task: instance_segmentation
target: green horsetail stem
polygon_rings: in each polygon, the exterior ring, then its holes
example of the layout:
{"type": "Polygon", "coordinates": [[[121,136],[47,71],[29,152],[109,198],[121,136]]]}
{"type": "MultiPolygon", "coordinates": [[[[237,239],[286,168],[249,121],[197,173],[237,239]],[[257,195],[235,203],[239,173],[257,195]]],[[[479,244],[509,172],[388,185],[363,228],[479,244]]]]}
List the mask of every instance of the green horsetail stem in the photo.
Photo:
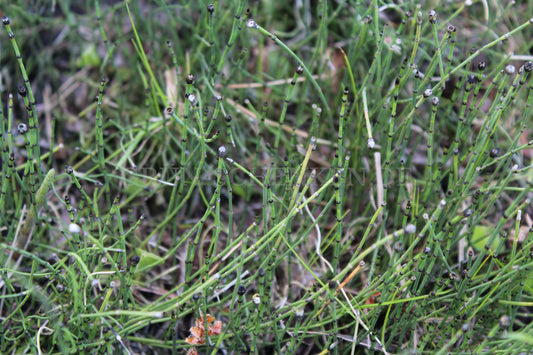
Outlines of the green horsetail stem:
{"type": "Polygon", "coordinates": [[[228,240],[232,240],[233,234],[233,191],[231,183],[231,179],[230,179],[228,170],[225,164],[223,164],[223,173],[225,177],[226,183],[226,188],[228,195],[228,223],[227,221],[228,227],[227,233],[228,235],[228,240]]]}
{"type": "Polygon", "coordinates": [[[383,49],[384,41],[384,34],[383,30],[379,32],[379,36],[376,45],[376,50],[374,54],[372,62],[364,79],[361,85],[362,88],[367,88],[367,84],[372,82],[374,77],[376,73],[376,66],[380,67],[378,73],[381,74],[381,54],[383,49]]]}
{"type": "Polygon", "coordinates": [[[274,169],[271,165],[270,168],[269,166],[265,175],[265,180],[264,185],[262,189],[263,200],[262,203],[263,204],[262,208],[263,230],[265,233],[268,232],[270,224],[268,220],[268,213],[269,209],[268,198],[268,193],[271,188],[270,184],[271,182],[271,175],[274,169]]]}
{"type": "Polygon", "coordinates": [[[228,115],[225,116],[226,127],[226,131],[227,137],[229,140],[233,148],[234,147],[236,146],[235,143],[232,131],[231,123],[232,121],[232,116],[228,114],[228,115]]]}
{"type": "Polygon", "coordinates": [[[291,99],[292,93],[296,84],[297,79],[302,73],[303,75],[304,70],[302,66],[298,66],[295,72],[288,88],[287,87],[287,92],[284,100],[283,105],[282,111],[280,115],[278,128],[276,134],[275,142],[274,146],[276,155],[278,154],[278,150],[281,134],[282,128],[290,101],[291,99]]]}
{"type": "MultiPolygon", "coordinates": [[[[275,237],[279,236],[284,240],[286,240],[280,232],[285,231],[290,221],[304,209],[308,205],[319,197],[330,185],[334,183],[334,179],[338,178],[343,172],[342,168],[341,170],[337,171],[333,177],[329,179],[308,198],[288,211],[287,215],[275,226],[270,230],[259,238],[258,240],[245,250],[242,251],[244,262],[245,263],[260,254],[270,243],[275,237]]],[[[228,265],[223,267],[220,271],[221,274],[225,273],[229,273],[235,270],[238,267],[235,265],[228,265]]]]}
{"type": "MultiPolygon", "coordinates": [[[[256,135],[255,144],[255,157],[253,160],[253,167],[252,171],[256,171],[260,159],[259,158],[260,151],[263,146],[262,145],[263,132],[265,125],[266,116],[268,107],[268,102],[264,100],[261,110],[261,114],[256,116],[260,117],[259,128],[256,135]]],[[[251,103],[249,103],[248,107],[251,108],[251,103]]],[[[249,194],[252,192],[250,191],[247,193],[249,194]]]]}
{"type": "MultiPolygon", "coordinates": [[[[183,128],[181,149],[180,162],[180,171],[181,173],[179,190],[178,191],[178,195],[182,197],[184,189],[186,159],[187,143],[189,127],[188,125],[189,121],[190,109],[190,105],[186,103],[185,110],[183,116],[183,128]]],[[[185,97],[188,98],[192,93],[193,85],[196,77],[192,74],[188,74],[186,77],[186,86],[185,97]]]]}
{"type": "Polygon", "coordinates": [[[310,81],[317,92],[322,103],[326,110],[327,115],[329,119],[332,119],[332,115],[331,110],[322,90],[322,89],[315,79],[310,71],[300,58],[284,43],[279,38],[268,31],[256,23],[252,18],[247,21],[247,26],[250,28],[259,30],[260,33],[271,38],[275,42],[296,60],[303,69],[307,77],[310,81]]]}
{"type": "Polygon", "coordinates": [[[450,24],[447,28],[449,47],[448,53],[449,53],[447,60],[447,64],[444,76],[447,76],[453,64],[453,57],[455,45],[456,30],[456,26],[450,24]]]}
{"type": "Polygon", "coordinates": [[[434,137],[435,123],[437,115],[437,111],[439,103],[438,97],[434,96],[431,100],[432,108],[428,131],[427,152],[427,158],[425,174],[426,179],[427,183],[424,199],[426,201],[432,191],[430,191],[430,186],[434,186],[434,184],[429,184],[429,182],[434,182],[435,160],[433,157],[434,153],[434,137]]]}
{"type": "Polygon", "coordinates": [[[102,21],[100,13],[99,2],[100,1],[96,0],[94,2],[95,8],[95,12],[100,31],[104,43],[107,51],[108,55],[111,55],[112,51],[107,38],[102,21]]]}
{"type": "Polygon", "coordinates": [[[420,88],[423,89],[427,83],[429,83],[435,72],[437,64],[439,64],[439,70],[441,78],[445,77],[445,70],[442,58],[442,51],[444,50],[445,46],[449,42],[448,39],[451,35],[451,33],[447,31],[439,43],[436,25],[436,18],[437,16],[435,11],[431,10],[429,14],[429,21],[432,26],[434,35],[434,39],[435,51],[427,68],[420,84],[420,88]]]}
{"type": "MultiPolygon", "coordinates": [[[[13,32],[12,31],[10,25],[10,21],[7,16],[3,16],[2,21],[10,39],[16,57],[23,77],[25,90],[23,95],[21,94],[25,99],[29,122],[30,138],[31,148],[34,154],[33,154],[37,162],[40,162],[39,128],[39,125],[35,111],[35,99],[20,51],[13,32]],[[26,98],[26,92],[29,98],[26,98]]],[[[39,167],[39,176],[41,176],[41,170],[39,167]]]]}
{"type": "Polygon", "coordinates": [[[346,174],[347,174],[350,157],[348,153],[344,159],[344,165],[342,169],[343,173],[336,179],[334,179],[334,185],[335,193],[333,197],[335,203],[336,215],[335,241],[335,245],[333,261],[332,267],[334,273],[338,268],[342,250],[341,246],[343,231],[343,204],[346,198],[345,192],[346,184],[346,174]]]}
{"type": "Polygon", "coordinates": [[[217,256],[218,244],[220,233],[222,228],[221,215],[221,191],[223,186],[226,181],[224,172],[225,168],[224,159],[227,153],[227,148],[224,146],[220,146],[218,150],[218,164],[216,172],[217,179],[215,193],[214,192],[215,198],[214,227],[215,231],[212,235],[209,249],[208,254],[211,260],[215,260],[217,256]]]}
{"type": "MultiPolygon", "coordinates": [[[[506,59],[497,67],[492,70],[497,72],[497,73],[493,80],[490,81],[489,85],[485,88],[483,84],[485,74],[484,71],[487,65],[485,61],[478,63],[478,68],[477,81],[475,84],[473,97],[471,106],[476,108],[474,109],[470,109],[463,114],[464,119],[463,124],[467,126],[471,125],[474,119],[478,115],[479,111],[483,104],[489,96],[489,94],[493,88],[499,84],[502,73],[503,66],[507,59],[506,59]],[[485,93],[479,101],[479,92],[484,89],[485,93]]],[[[474,80],[471,76],[465,80],[474,80]]]]}
{"type": "MultiPolygon", "coordinates": [[[[167,42],[167,47],[170,53],[176,74],[176,82],[179,83],[180,71],[177,59],[172,42],[168,41],[167,42]]],[[[177,104],[179,101],[179,93],[180,85],[176,85],[175,89],[176,91],[176,97],[174,98],[168,98],[170,101],[175,103],[177,108],[177,104]]]]}
{"type": "Polygon", "coordinates": [[[210,50],[210,56],[209,63],[210,67],[214,69],[215,67],[215,55],[216,51],[215,44],[215,40],[213,20],[213,14],[215,10],[215,5],[210,3],[207,7],[207,19],[208,35],[210,50]]]}
{"type": "MultiPolygon", "coordinates": [[[[154,88],[155,92],[154,93],[161,99],[166,99],[166,97],[158,83],[158,82],[153,72],[152,68],[148,59],[141,40],[138,34],[133,17],[130,10],[129,2],[124,2],[125,6],[131,23],[134,34],[135,39],[132,39],[132,43],[136,51],[139,56],[141,61],[144,68],[150,76],[150,86],[154,88]]],[[[157,108],[159,106],[154,106],[157,108]]]]}
{"type": "Polygon", "coordinates": [[[0,135],[1,151],[0,153],[2,157],[1,161],[3,162],[2,169],[2,175],[1,179],[2,183],[2,188],[0,196],[0,211],[4,211],[5,198],[7,193],[8,181],[11,177],[9,171],[9,163],[8,165],[9,158],[8,149],[6,144],[7,140],[6,135],[6,129],[4,123],[5,122],[4,115],[2,107],[3,106],[0,102],[0,135]]]}
{"type": "MultiPolygon", "coordinates": [[[[13,192],[17,191],[16,186],[16,177],[18,176],[15,171],[15,160],[13,148],[12,126],[13,118],[13,95],[9,92],[8,101],[8,129],[7,134],[9,154],[8,168],[9,176],[11,177],[12,189],[13,192]]],[[[18,205],[19,194],[13,194],[15,205],[18,205]]]]}
{"type": "MultiPolygon", "coordinates": [[[[214,212],[211,212],[215,209],[217,198],[217,191],[215,191],[208,205],[204,214],[196,226],[197,231],[195,239],[193,240],[192,244],[188,245],[187,251],[186,268],[187,282],[193,279],[194,275],[192,274],[192,270],[193,262],[200,239],[204,225],[206,224],[207,218],[214,212]]],[[[217,176],[217,185],[218,187],[221,177],[217,176]]],[[[193,228],[191,231],[195,230],[193,228]]]]}
{"type": "MultiPolygon", "coordinates": [[[[468,57],[456,66],[447,74],[443,77],[433,86],[432,90],[436,90],[445,84],[445,82],[449,79],[451,75],[455,74],[468,64],[475,58],[488,49],[507,39],[513,35],[520,32],[525,30],[529,26],[533,24],[533,18],[531,18],[512,30],[490,42],[478,49],[473,51],[472,52],[469,57],[468,57]]],[[[418,108],[425,100],[424,96],[419,94],[419,99],[409,113],[404,117],[404,121],[410,120],[418,108]]]]}
{"type": "Polygon", "coordinates": [[[200,141],[202,148],[202,150],[205,150],[205,139],[207,138],[205,132],[203,124],[204,124],[204,120],[201,113],[199,109],[199,105],[197,97],[193,94],[192,94],[187,97],[187,99],[189,103],[187,104],[191,105],[192,110],[196,123],[197,121],[200,137],[200,141]]]}
{"type": "Polygon", "coordinates": [[[227,42],[222,55],[220,58],[217,66],[215,75],[219,76],[227,59],[227,56],[236,39],[236,37],[240,29],[241,13],[242,13],[244,7],[244,3],[240,0],[237,6],[237,10],[234,18],[231,32],[230,37],[227,42]]]}
{"type": "MultiPolygon", "coordinates": [[[[208,126],[205,135],[206,133],[206,142],[208,142],[207,137],[211,135],[211,132],[216,122],[221,109],[222,103],[222,96],[218,95],[215,95],[214,97],[216,101],[215,106],[211,120],[208,126]]],[[[214,133],[212,138],[218,136],[220,132],[218,130],[214,133]]]]}
{"type": "MultiPolygon", "coordinates": [[[[518,73],[520,77],[519,83],[518,85],[519,87],[523,87],[527,80],[530,74],[533,69],[533,63],[532,61],[528,61],[523,65],[519,67],[518,73]]],[[[513,93],[511,96],[511,100],[513,103],[515,99],[520,89],[521,88],[517,88],[513,93]]],[[[512,84],[515,85],[515,83],[512,84]]]]}
{"type": "MultiPolygon", "coordinates": [[[[445,70],[443,62],[442,53],[442,46],[445,42],[444,39],[446,39],[447,35],[444,36],[443,41],[439,43],[438,39],[437,20],[438,16],[435,10],[430,10],[428,15],[431,26],[433,31],[434,39],[434,43],[437,48],[435,55],[438,59],[439,65],[440,76],[443,77],[445,76],[445,70]]],[[[446,33],[449,34],[449,32],[446,33]]]]}
{"type": "MultiPolygon", "coordinates": [[[[324,65],[324,57],[321,55],[327,51],[327,42],[328,22],[335,16],[332,13],[332,17],[328,18],[328,1],[319,1],[319,6],[323,8],[317,7],[318,11],[317,16],[318,14],[318,30],[314,33],[318,33],[316,42],[313,46],[314,48],[314,52],[311,59],[311,63],[314,63],[321,58],[322,62],[320,64],[324,65]]],[[[335,11],[339,11],[340,10],[339,6],[335,11]]],[[[320,65],[317,65],[317,68],[320,69],[320,65]]]]}
{"type": "MultiPolygon", "coordinates": [[[[269,207],[270,215],[271,225],[276,225],[278,213],[276,208],[276,204],[274,204],[273,192],[272,179],[270,175],[268,179],[267,190],[267,202],[269,207]]],[[[275,172],[275,168],[271,170],[276,174],[275,172]]]]}
{"type": "Polygon", "coordinates": [[[93,201],[88,195],[85,190],[80,183],[73,168],[67,165],[66,167],[65,165],[65,173],[67,173],[72,179],[78,189],[82,194],[89,207],[94,214],[95,218],[98,218],[99,216],[98,212],[93,203],[93,201]]]}
{"type": "Polygon", "coordinates": [[[308,164],[312,153],[316,148],[316,138],[312,137],[305,155],[304,161],[302,163],[300,167],[300,171],[296,182],[294,187],[289,206],[289,210],[293,210],[292,209],[297,201],[298,201],[297,196],[299,192],[304,175],[307,169],[308,164]]]}
{"type": "Polygon", "coordinates": [[[97,103],[96,114],[96,130],[97,136],[96,138],[98,155],[98,159],[100,167],[104,172],[106,171],[105,166],[104,151],[103,128],[102,105],[104,88],[107,82],[106,78],[100,81],[99,87],[97,103]]]}
{"type": "Polygon", "coordinates": [[[389,127],[387,137],[387,142],[385,158],[385,167],[383,177],[384,190],[383,191],[383,200],[387,202],[387,194],[390,186],[389,182],[389,178],[391,166],[392,152],[392,140],[394,133],[394,126],[396,121],[397,115],[397,106],[399,94],[399,90],[400,78],[396,77],[394,84],[394,92],[392,100],[392,105],[391,112],[389,120],[389,127]]]}
{"type": "MultiPolygon", "coordinates": [[[[454,140],[453,147],[449,152],[449,154],[453,154],[453,182],[453,186],[457,185],[458,173],[459,149],[460,143],[460,137],[462,137],[463,126],[465,125],[468,100],[473,85],[476,77],[470,76],[467,82],[465,87],[461,104],[461,111],[458,118],[458,123],[454,140]]],[[[485,69],[485,65],[481,65],[481,68],[485,69]]]]}
{"type": "Polygon", "coordinates": [[[335,191],[334,195],[336,211],[335,246],[334,251],[334,255],[332,265],[333,273],[338,269],[340,256],[342,235],[342,202],[340,188],[340,177],[337,177],[334,181],[334,187],[335,191]]]}
{"type": "Polygon", "coordinates": [[[337,140],[337,154],[338,158],[337,163],[337,167],[339,170],[342,166],[342,162],[344,158],[343,154],[344,136],[344,128],[345,116],[350,110],[347,110],[347,105],[349,90],[346,86],[343,91],[341,103],[341,108],[339,114],[339,124],[337,140]]]}
{"type": "Polygon", "coordinates": [[[20,135],[22,135],[24,140],[28,157],[27,162],[25,166],[23,176],[28,182],[28,186],[32,203],[33,205],[35,196],[34,195],[36,191],[35,187],[36,183],[34,164],[34,160],[32,158],[32,153],[30,140],[28,136],[28,128],[26,124],[22,123],[17,125],[17,130],[20,135]]]}
{"type": "MultiPolygon", "coordinates": [[[[484,121],[484,122],[480,130],[486,134],[479,134],[473,147],[473,157],[469,160],[465,170],[463,180],[471,182],[463,185],[463,194],[469,188],[475,179],[472,177],[480,173],[480,167],[482,162],[485,158],[485,153],[488,151],[489,145],[502,117],[503,114],[506,108],[510,105],[513,92],[519,88],[520,79],[518,75],[513,82],[508,92],[505,92],[505,96],[503,96],[504,89],[501,92],[501,100],[499,100],[497,96],[499,109],[496,109],[488,119],[484,121]]],[[[502,86],[505,81],[507,80],[502,80],[502,86]]]]}
{"type": "Polygon", "coordinates": [[[415,60],[419,45],[421,36],[420,37],[422,24],[423,15],[421,11],[417,11],[416,22],[416,26],[414,42],[413,50],[412,50],[409,62],[409,67],[414,69],[415,65],[415,60]]]}

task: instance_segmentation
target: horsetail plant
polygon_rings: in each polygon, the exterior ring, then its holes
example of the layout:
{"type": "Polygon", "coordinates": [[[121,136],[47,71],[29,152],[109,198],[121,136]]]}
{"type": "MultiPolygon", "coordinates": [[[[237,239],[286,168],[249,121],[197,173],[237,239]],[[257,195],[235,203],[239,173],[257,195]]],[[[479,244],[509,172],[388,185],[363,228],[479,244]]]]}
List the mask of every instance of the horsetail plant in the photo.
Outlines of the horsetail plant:
{"type": "Polygon", "coordinates": [[[1,10],[24,29],[11,28],[8,18],[0,42],[9,42],[15,53],[1,52],[0,89],[4,103],[0,111],[1,186],[0,209],[0,279],[0,353],[211,353],[314,353],[318,354],[499,352],[517,354],[530,352],[532,294],[530,249],[533,245],[531,173],[531,59],[528,44],[533,7],[521,2],[500,6],[483,2],[483,7],[447,3],[432,11],[430,2],[352,2],[244,2],[182,5],[89,2],[85,6],[38,7],[15,0],[1,10]],[[20,71],[24,80],[19,97],[15,77],[20,71]],[[90,46],[94,61],[78,60],[90,46]],[[97,32],[86,31],[86,23],[95,23],[97,32]],[[95,81],[98,97],[89,94],[95,81]],[[65,175],[52,173],[66,165],[65,175]],[[36,149],[50,146],[42,156],[36,149]],[[94,109],[95,120],[85,118],[94,109]]]}
{"type": "MultiPolygon", "coordinates": [[[[35,99],[21,54],[13,32],[12,31],[9,18],[6,15],[2,16],[2,21],[7,32],[19,66],[24,82],[24,89],[19,88],[19,93],[25,100],[29,123],[30,142],[30,146],[37,162],[40,162],[39,124],[35,112],[35,99]]],[[[42,173],[39,167],[38,172],[40,178],[42,173]]]]}
{"type": "Polygon", "coordinates": [[[304,71],[303,66],[299,65],[297,68],[290,83],[290,86],[288,87],[286,96],[284,100],[283,108],[279,119],[279,123],[275,141],[274,146],[276,153],[278,151],[281,134],[282,125],[283,125],[292,93],[296,84],[296,81],[299,75],[303,74],[304,71]]]}
{"type": "Polygon", "coordinates": [[[100,81],[97,100],[96,119],[96,126],[97,144],[98,160],[100,168],[103,170],[106,182],[106,186],[110,186],[108,180],[105,167],[104,150],[103,127],[102,107],[103,97],[103,92],[107,81],[105,78],[100,81]]]}
{"type": "Polygon", "coordinates": [[[323,106],[325,107],[327,116],[332,117],[331,111],[328,103],[323,93],[321,88],[314,78],[311,72],[295,53],[276,36],[270,33],[270,32],[259,25],[252,19],[247,20],[247,26],[250,28],[259,30],[260,33],[270,38],[283,48],[287,53],[297,61],[302,68],[307,78],[312,84],[319,96],[323,106]]]}

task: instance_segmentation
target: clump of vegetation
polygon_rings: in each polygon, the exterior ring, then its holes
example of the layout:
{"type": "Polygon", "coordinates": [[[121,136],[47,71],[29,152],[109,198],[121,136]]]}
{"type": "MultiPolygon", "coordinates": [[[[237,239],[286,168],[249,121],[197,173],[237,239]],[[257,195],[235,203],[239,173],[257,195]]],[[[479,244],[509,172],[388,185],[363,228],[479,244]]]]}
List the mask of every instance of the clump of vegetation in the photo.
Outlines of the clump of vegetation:
{"type": "Polygon", "coordinates": [[[0,305],[0,353],[40,353],[307,354],[529,352],[533,342],[531,311],[533,305],[532,260],[533,233],[532,184],[532,48],[533,5],[527,3],[447,2],[437,6],[431,2],[326,1],[285,3],[248,1],[172,4],[161,1],[88,1],[82,6],[65,1],[30,4],[19,0],[3,7],[1,86],[0,305]]]}

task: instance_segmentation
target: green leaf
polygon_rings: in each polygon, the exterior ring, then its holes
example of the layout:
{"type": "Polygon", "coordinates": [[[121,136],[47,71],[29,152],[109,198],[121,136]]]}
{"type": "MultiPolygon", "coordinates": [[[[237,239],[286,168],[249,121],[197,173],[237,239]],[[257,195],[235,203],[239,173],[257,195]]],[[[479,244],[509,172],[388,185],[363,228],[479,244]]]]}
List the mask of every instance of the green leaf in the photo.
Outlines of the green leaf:
{"type": "Polygon", "coordinates": [[[79,68],[90,67],[99,67],[101,63],[101,59],[98,55],[96,47],[94,44],[92,44],[85,47],[80,57],[77,59],[76,64],[79,68]]]}
{"type": "Polygon", "coordinates": [[[140,249],[136,248],[136,254],[140,256],[140,260],[138,266],[137,264],[136,272],[141,272],[156,266],[163,262],[163,258],[157,255],[147,251],[140,249]]]}
{"type": "MultiPolygon", "coordinates": [[[[470,240],[471,245],[478,251],[480,251],[484,249],[490,238],[491,233],[493,230],[493,228],[486,226],[476,226],[470,240]]],[[[499,237],[495,237],[492,243],[489,247],[494,250],[498,247],[499,243],[499,237]]]]}
{"type": "Polygon", "coordinates": [[[516,332],[512,332],[507,334],[507,338],[522,342],[528,344],[533,345],[533,336],[529,334],[516,332]]]}

